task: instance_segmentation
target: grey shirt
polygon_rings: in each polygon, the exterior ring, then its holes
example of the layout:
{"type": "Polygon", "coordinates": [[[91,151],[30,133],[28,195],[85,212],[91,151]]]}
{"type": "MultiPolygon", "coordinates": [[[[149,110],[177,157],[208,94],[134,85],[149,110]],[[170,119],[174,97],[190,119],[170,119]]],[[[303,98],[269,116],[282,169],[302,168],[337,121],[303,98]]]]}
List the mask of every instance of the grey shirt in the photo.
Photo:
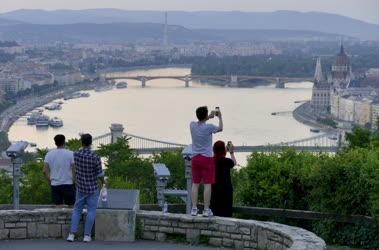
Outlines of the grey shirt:
{"type": "Polygon", "coordinates": [[[219,131],[219,127],[212,124],[208,124],[203,122],[191,122],[190,126],[192,141],[192,152],[193,156],[198,155],[202,155],[208,157],[212,157],[213,155],[212,144],[212,136],[213,134],[218,132],[219,131]]]}

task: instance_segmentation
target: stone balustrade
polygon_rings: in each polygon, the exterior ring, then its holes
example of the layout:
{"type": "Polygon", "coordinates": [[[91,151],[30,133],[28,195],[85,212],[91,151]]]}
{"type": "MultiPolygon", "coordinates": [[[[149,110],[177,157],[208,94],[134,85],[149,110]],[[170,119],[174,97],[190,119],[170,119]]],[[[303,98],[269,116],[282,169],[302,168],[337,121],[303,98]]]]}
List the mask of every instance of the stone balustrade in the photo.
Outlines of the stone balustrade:
{"type": "MultiPolygon", "coordinates": [[[[136,227],[136,237],[148,240],[165,241],[174,238],[184,238],[190,243],[195,244],[199,242],[206,243],[213,246],[238,249],[266,249],[317,250],[322,250],[326,248],[325,242],[314,234],[303,229],[270,222],[262,222],[251,220],[247,220],[215,217],[209,218],[199,217],[193,217],[181,214],[164,214],[161,212],[139,210],[136,215],[137,224],[136,227]]],[[[58,209],[48,208],[46,209],[24,210],[0,210],[0,240],[27,239],[61,239],[66,237],[69,231],[72,209],[58,209]]],[[[95,224],[95,232],[106,224],[107,227],[112,227],[111,223],[115,222],[115,226],[123,226],[119,224],[131,215],[127,210],[113,210],[112,220],[108,223],[99,223],[95,224]]],[[[122,235],[126,241],[135,238],[130,234],[126,235],[122,235]]],[[[79,233],[79,238],[83,233],[83,225],[81,222],[79,233]]],[[[107,213],[112,213],[112,210],[102,210],[107,213]]],[[[127,220],[134,220],[131,217],[127,220]]],[[[109,230],[109,233],[115,233],[109,230]]],[[[133,230],[133,228],[127,230],[133,230]]]]}
{"type": "Polygon", "coordinates": [[[324,241],[311,232],[300,228],[269,222],[262,222],[258,221],[216,217],[206,218],[199,216],[195,217],[179,214],[162,214],[162,212],[139,211],[137,214],[138,221],[137,227],[141,235],[142,239],[149,240],[166,241],[167,239],[184,236],[189,243],[195,244],[199,242],[207,243],[211,246],[239,249],[266,249],[281,250],[285,249],[298,250],[319,250],[326,249],[326,245],[324,241]]]}
{"type": "MultiPolygon", "coordinates": [[[[69,234],[72,210],[70,209],[56,209],[46,208],[48,209],[24,210],[6,210],[0,211],[0,240],[27,239],[36,239],[59,238],[65,238],[69,234]]],[[[83,223],[80,224],[79,231],[79,237],[83,235],[83,223]]]]}

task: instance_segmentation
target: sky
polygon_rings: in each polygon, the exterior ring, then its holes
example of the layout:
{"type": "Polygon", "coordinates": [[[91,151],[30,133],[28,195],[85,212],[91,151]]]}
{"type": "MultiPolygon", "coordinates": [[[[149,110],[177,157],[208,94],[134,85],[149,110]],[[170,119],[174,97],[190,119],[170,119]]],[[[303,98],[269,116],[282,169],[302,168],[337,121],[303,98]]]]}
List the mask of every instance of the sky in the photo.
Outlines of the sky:
{"type": "Polygon", "coordinates": [[[105,8],[116,8],[130,10],[157,10],[166,11],[174,10],[197,11],[201,10],[236,11],[274,11],[279,10],[316,11],[333,13],[351,17],[372,23],[379,24],[379,0],[136,0],[49,0],[0,0],[0,12],[5,12],[20,9],[45,9],[49,10],[60,9],[82,9],[105,8]]]}

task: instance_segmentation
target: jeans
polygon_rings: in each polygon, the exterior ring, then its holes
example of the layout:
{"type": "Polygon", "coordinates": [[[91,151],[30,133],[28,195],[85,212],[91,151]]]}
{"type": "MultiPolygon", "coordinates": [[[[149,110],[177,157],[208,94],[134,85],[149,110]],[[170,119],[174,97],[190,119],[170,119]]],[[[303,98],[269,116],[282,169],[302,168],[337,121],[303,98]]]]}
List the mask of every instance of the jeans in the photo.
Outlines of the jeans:
{"type": "Polygon", "coordinates": [[[78,191],[76,191],[76,199],[71,220],[71,227],[70,232],[73,233],[77,233],[84,205],[87,205],[87,214],[85,222],[84,231],[84,235],[86,235],[91,236],[92,228],[95,220],[96,214],[96,210],[100,191],[98,189],[96,192],[89,194],[82,193],[78,191]]]}

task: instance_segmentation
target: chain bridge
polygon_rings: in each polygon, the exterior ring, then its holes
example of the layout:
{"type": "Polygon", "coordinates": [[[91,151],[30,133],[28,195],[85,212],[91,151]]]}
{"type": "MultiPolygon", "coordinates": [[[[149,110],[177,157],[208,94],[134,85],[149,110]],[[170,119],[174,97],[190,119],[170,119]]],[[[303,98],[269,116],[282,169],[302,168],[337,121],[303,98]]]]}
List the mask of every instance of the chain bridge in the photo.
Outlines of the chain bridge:
{"type": "MultiPolygon", "coordinates": [[[[341,134],[334,132],[330,132],[308,138],[287,142],[282,142],[274,144],[262,145],[235,145],[235,152],[245,153],[260,152],[270,152],[281,151],[284,147],[289,147],[293,148],[297,151],[314,152],[314,153],[321,152],[337,152],[341,147],[341,134]]],[[[154,139],[123,132],[123,128],[121,124],[112,124],[111,131],[112,132],[99,136],[93,138],[93,144],[94,148],[98,148],[101,145],[107,145],[117,141],[118,138],[123,137],[128,138],[130,148],[134,150],[139,154],[150,154],[177,150],[185,148],[188,144],[183,144],[154,139]]]]}

